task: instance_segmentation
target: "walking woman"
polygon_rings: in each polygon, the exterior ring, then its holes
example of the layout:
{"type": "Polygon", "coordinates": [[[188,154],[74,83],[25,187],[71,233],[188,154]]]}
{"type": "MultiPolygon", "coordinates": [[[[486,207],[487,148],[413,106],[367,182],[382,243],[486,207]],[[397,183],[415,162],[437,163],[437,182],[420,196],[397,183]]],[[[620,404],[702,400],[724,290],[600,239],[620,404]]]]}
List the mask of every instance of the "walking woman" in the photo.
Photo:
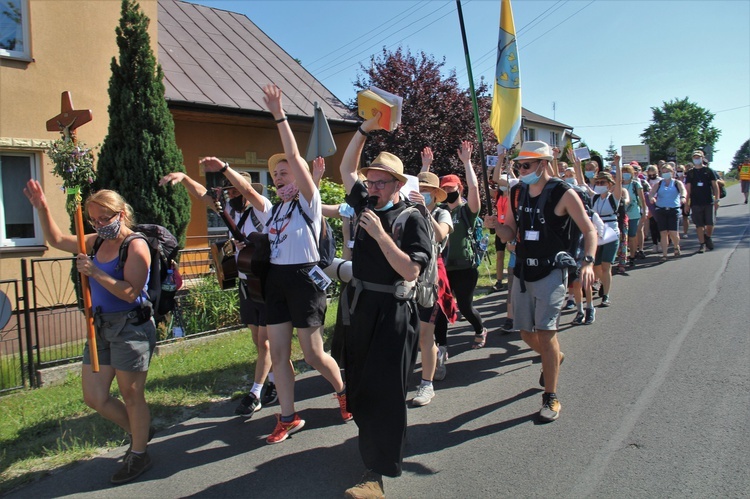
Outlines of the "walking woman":
{"type": "Polygon", "coordinates": [[[100,372],[94,373],[92,369],[88,343],[84,346],[82,372],[82,387],[84,402],[102,416],[118,425],[131,435],[131,445],[126,454],[122,468],[111,477],[112,484],[120,484],[133,480],[151,467],[152,463],[146,449],[150,434],[150,412],[145,399],[144,390],[149,366],[156,340],[156,331],[147,294],[147,285],[151,261],[149,247],[144,239],[137,237],[128,242],[126,264],[120,265],[119,251],[122,244],[133,232],[131,228],[134,223],[132,209],[118,193],[110,190],[101,190],[88,197],[84,210],[96,234],[85,235],[86,253],[92,253],[97,237],[103,240],[93,257],[78,252],[77,238],[73,235],[64,235],[52,217],[44,192],[37,180],[30,180],[23,191],[38,213],[45,239],[53,248],[76,254],[77,271],[89,277],[96,330],[96,343],[100,372]],[[123,401],[111,395],[110,387],[115,378],[123,401]]]}
{"type": "Polygon", "coordinates": [[[319,234],[322,229],[322,207],[321,198],[307,164],[301,156],[283,109],[281,89],[274,85],[266,85],[263,89],[265,103],[277,124],[284,152],[269,157],[268,165],[277,193],[282,202],[273,208],[266,226],[271,246],[270,267],[265,288],[266,320],[276,386],[281,412],[273,433],[267,437],[267,443],[274,444],[286,440],[289,435],[301,429],[305,423],[294,410],[294,373],[290,360],[293,329],[297,329],[299,341],[306,362],[319,372],[332,386],[336,392],[342,417],[346,421],[353,418],[346,410],[345,388],[338,365],[332,357],[324,351],[322,334],[326,309],[326,295],[310,274],[316,271],[320,257],[318,247],[319,234]]]}
{"type": "Polygon", "coordinates": [[[655,217],[660,233],[662,256],[660,262],[666,262],[670,238],[674,248],[674,256],[678,258],[681,254],[678,227],[678,218],[680,207],[684,204],[686,197],[686,189],[681,181],[673,179],[674,171],[670,164],[665,164],[662,168],[662,179],[654,188],[650,194],[655,207],[655,217]]]}

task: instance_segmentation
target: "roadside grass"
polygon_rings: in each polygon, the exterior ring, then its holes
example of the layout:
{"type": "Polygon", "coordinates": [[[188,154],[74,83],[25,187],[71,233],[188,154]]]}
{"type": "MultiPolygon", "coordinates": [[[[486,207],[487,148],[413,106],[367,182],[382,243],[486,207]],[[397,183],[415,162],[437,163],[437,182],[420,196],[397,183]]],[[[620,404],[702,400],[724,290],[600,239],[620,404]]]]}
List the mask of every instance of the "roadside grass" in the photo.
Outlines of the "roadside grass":
{"type": "MultiPolygon", "coordinates": [[[[82,402],[80,373],[70,373],[63,384],[34,390],[25,390],[0,397],[0,496],[20,485],[40,478],[54,470],[103,453],[127,443],[127,435],[117,426],[101,417],[82,402]]],[[[158,431],[203,413],[214,403],[243,397],[252,381],[257,352],[248,329],[243,329],[194,341],[181,341],[174,347],[153,357],[146,387],[146,396],[151,412],[153,425],[158,431]]],[[[488,261],[482,263],[476,297],[485,296],[495,281],[494,248],[490,249],[488,261]]],[[[324,331],[324,340],[328,349],[335,324],[338,302],[334,299],[328,306],[324,331]]],[[[301,372],[311,369],[305,362],[295,334],[292,349],[292,358],[296,371],[301,372]]],[[[113,396],[119,396],[115,381],[113,388],[113,396]]]]}

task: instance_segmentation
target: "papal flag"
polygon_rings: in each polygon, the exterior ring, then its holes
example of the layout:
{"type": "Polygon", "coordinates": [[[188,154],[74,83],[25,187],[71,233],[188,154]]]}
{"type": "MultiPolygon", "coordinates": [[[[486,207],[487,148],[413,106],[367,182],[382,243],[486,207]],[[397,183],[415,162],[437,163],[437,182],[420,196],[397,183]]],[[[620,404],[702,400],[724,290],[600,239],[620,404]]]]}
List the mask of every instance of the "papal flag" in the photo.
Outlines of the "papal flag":
{"type": "Polygon", "coordinates": [[[521,95],[519,62],[514,23],[510,0],[501,0],[500,26],[495,80],[490,122],[499,143],[507,149],[511,148],[521,125],[521,95]]]}

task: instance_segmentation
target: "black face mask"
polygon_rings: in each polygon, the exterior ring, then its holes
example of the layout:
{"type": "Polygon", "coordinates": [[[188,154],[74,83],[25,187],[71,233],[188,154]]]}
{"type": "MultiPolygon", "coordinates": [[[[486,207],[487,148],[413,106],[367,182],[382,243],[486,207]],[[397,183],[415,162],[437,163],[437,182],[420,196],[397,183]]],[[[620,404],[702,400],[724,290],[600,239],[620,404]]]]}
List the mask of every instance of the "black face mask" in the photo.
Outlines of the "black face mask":
{"type": "Polygon", "coordinates": [[[243,211],[245,205],[245,201],[242,195],[230,199],[228,203],[231,209],[232,209],[237,212],[243,211]]]}
{"type": "Polygon", "coordinates": [[[458,200],[460,194],[456,191],[448,193],[447,194],[446,200],[448,204],[453,203],[458,200]]]}
{"type": "Polygon", "coordinates": [[[655,180],[657,176],[655,174],[651,174],[647,176],[649,177],[648,178],[652,180],[655,180]]]}

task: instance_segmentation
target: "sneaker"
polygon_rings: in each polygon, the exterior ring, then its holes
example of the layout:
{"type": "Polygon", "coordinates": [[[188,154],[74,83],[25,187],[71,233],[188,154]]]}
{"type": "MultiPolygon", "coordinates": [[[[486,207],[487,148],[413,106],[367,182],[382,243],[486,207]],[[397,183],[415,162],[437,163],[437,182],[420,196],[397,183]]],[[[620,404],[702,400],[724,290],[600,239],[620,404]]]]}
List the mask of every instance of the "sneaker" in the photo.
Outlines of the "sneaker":
{"type": "Polygon", "coordinates": [[[705,236],[705,245],[708,250],[713,250],[714,248],[714,244],[711,236],[705,236]]]}
{"type": "Polygon", "coordinates": [[[702,253],[701,254],[705,252],[705,244],[700,244],[698,251],[698,253],[702,253]]]}
{"type": "Polygon", "coordinates": [[[342,418],[345,422],[349,421],[353,419],[353,415],[349,412],[347,410],[346,393],[340,395],[336,394],[335,397],[337,398],[339,405],[342,418]]]}
{"type": "Polygon", "coordinates": [[[273,382],[268,382],[265,387],[265,391],[261,395],[261,406],[267,406],[272,405],[278,401],[278,397],[275,385],[273,382]]]}
{"type": "Polygon", "coordinates": [[[433,380],[436,381],[440,381],[445,379],[447,371],[446,362],[449,356],[447,351],[447,347],[443,345],[438,347],[437,363],[433,380]]]}
{"type": "Polygon", "coordinates": [[[599,298],[603,298],[606,296],[604,292],[603,285],[604,284],[600,284],[598,290],[598,296],[599,298]]]}
{"type": "Polygon", "coordinates": [[[634,268],[635,266],[635,258],[629,258],[628,261],[628,267],[630,268],[634,268]]]}
{"type": "Polygon", "coordinates": [[[492,286],[491,291],[494,292],[502,291],[506,289],[506,286],[500,281],[496,281],[496,283],[492,286]]]}
{"type": "Polygon", "coordinates": [[[586,315],[584,322],[585,325],[590,325],[594,323],[595,319],[595,310],[592,306],[592,308],[587,308],[585,311],[585,317],[586,315]]]}
{"type": "Polygon", "coordinates": [[[585,316],[584,312],[579,311],[576,315],[572,322],[572,323],[576,325],[580,325],[584,323],[585,317],[585,316]]]}
{"type": "Polygon", "coordinates": [[[261,409],[262,405],[260,400],[252,393],[249,393],[245,396],[244,396],[240,403],[235,410],[235,414],[238,415],[249,418],[253,416],[255,412],[261,409]]]}
{"type": "Polygon", "coordinates": [[[147,452],[140,454],[129,452],[124,459],[122,468],[111,477],[111,483],[116,484],[122,484],[133,480],[149,469],[152,465],[152,462],[147,452]]]}
{"type": "MultiPolygon", "coordinates": [[[[545,386],[544,375],[543,370],[540,370],[540,375],[539,382],[540,386],[544,387],[545,386]]],[[[560,361],[559,366],[561,366],[564,361],[565,357],[564,353],[560,352],[560,361]]]]}
{"type": "Polygon", "coordinates": [[[635,258],[638,259],[645,259],[646,257],[644,252],[642,251],[644,250],[637,250],[635,258]]]}
{"type": "Polygon", "coordinates": [[[282,422],[280,413],[276,415],[277,420],[277,424],[272,434],[268,436],[266,440],[268,444],[274,444],[279,443],[287,439],[288,436],[300,430],[304,427],[305,421],[299,417],[298,413],[295,413],[293,421],[286,423],[282,422]]]}
{"type": "Polygon", "coordinates": [[[421,384],[417,389],[416,394],[412,401],[412,406],[423,406],[429,404],[432,399],[435,395],[434,389],[432,385],[427,385],[421,384]]]}
{"type": "Polygon", "coordinates": [[[375,473],[372,471],[368,470],[363,476],[359,483],[345,491],[345,498],[354,499],[385,499],[382,475],[375,473]]]}
{"type": "Polygon", "coordinates": [[[556,396],[550,396],[553,394],[545,393],[543,395],[543,405],[539,413],[540,420],[547,422],[551,422],[557,420],[559,417],[559,413],[561,409],[561,404],[556,396]]]}
{"type": "MultiPolygon", "coordinates": [[[[148,435],[148,439],[147,442],[150,442],[155,434],[156,430],[153,426],[150,426],[148,435]]],[[[129,455],[132,449],[132,435],[131,433],[130,438],[131,442],[125,453],[123,457],[123,460],[129,455]]]]}
{"type": "Polygon", "coordinates": [[[501,329],[503,331],[506,333],[510,333],[514,331],[514,324],[513,319],[507,317],[501,329]]]}
{"type": "Polygon", "coordinates": [[[600,306],[603,307],[608,307],[611,305],[611,301],[610,300],[609,295],[604,295],[603,294],[602,299],[600,306]]]}
{"type": "Polygon", "coordinates": [[[566,304],[563,309],[566,310],[570,310],[574,308],[575,306],[575,301],[572,299],[568,299],[566,304]]]}

